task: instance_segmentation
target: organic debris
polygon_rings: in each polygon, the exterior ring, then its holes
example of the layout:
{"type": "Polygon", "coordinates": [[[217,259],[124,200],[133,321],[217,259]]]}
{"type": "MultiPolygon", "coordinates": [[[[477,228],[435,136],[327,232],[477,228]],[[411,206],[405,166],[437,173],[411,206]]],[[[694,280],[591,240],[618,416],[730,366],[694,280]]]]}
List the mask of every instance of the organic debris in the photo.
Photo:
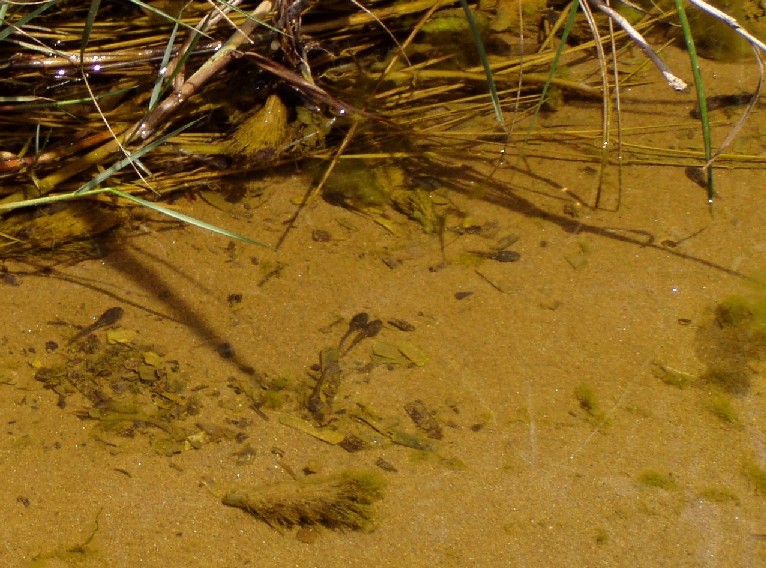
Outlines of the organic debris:
{"type": "Polygon", "coordinates": [[[84,419],[95,420],[103,429],[125,436],[130,436],[148,429],[156,433],[153,438],[154,447],[162,454],[176,453],[185,448],[187,436],[195,430],[184,425],[185,419],[199,413],[199,400],[189,392],[187,379],[181,374],[179,363],[162,357],[154,346],[137,344],[125,340],[124,334],[110,335],[111,340],[104,343],[94,331],[100,327],[115,323],[121,314],[121,308],[108,309],[95,324],[83,329],[72,338],[68,347],[57,352],[58,362],[45,366],[38,366],[35,378],[58,395],[60,408],[66,408],[75,395],[78,404],[77,415],[84,419]]]}
{"type": "Polygon", "coordinates": [[[422,401],[416,400],[405,405],[404,409],[410,417],[414,424],[430,438],[437,440],[442,439],[443,435],[442,428],[422,401]]]}

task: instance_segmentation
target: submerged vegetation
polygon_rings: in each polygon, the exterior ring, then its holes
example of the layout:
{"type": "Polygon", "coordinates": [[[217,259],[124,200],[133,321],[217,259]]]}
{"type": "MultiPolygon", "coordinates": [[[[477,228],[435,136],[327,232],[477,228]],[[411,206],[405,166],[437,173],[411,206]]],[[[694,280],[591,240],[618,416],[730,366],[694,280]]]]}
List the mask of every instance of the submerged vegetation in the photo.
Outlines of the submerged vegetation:
{"type": "Polygon", "coordinates": [[[658,470],[648,469],[640,473],[638,477],[638,483],[642,486],[650,488],[655,488],[662,489],[667,491],[672,490],[677,488],[677,483],[671,476],[658,470]]]}
{"type": "Polygon", "coordinates": [[[743,465],[743,474],[750,484],[756,494],[762,496],[766,496],[766,469],[752,459],[746,459],[743,465]]]}
{"type": "Polygon", "coordinates": [[[386,482],[379,473],[360,471],[347,471],[329,477],[274,484],[251,489],[237,488],[226,493],[222,498],[222,504],[242,509],[272,527],[291,528],[295,526],[319,526],[340,530],[364,530],[373,527],[373,504],[382,498],[386,482]]]}
{"type": "Polygon", "coordinates": [[[702,383],[730,394],[743,395],[748,394],[753,380],[760,375],[760,368],[766,360],[766,288],[761,277],[754,279],[751,293],[728,297],[715,306],[713,316],[697,332],[697,355],[707,368],[701,377],[702,383]]]}
{"type": "Polygon", "coordinates": [[[575,398],[578,402],[581,409],[585,411],[589,420],[600,426],[606,425],[607,421],[606,414],[601,410],[597,395],[591,386],[587,384],[580,384],[575,388],[573,393],[575,398]]]}

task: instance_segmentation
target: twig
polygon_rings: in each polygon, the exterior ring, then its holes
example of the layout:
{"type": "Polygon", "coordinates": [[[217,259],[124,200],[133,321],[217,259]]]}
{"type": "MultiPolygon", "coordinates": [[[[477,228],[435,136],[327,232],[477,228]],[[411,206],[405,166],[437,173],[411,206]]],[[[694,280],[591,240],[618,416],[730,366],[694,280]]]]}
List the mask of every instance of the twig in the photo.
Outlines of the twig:
{"type": "MultiPolygon", "coordinates": [[[[638,31],[621,15],[600,0],[588,0],[591,4],[604,13],[621,27],[630,38],[632,39],[654,64],[661,73],[670,87],[677,91],[684,91],[689,87],[683,80],[673,74],[669,67],[662,60],[638,31]]],[[[694,0],[689,1],[696,4],[694,0]]]]}
{"type": "Polygon", "coordinates": [[[135,129],[142,140],[146,140],[153,135],[158,125],[201,88],[210,78],[220,71],[233,60],[236,50],[244,43],[249,40],[249,34],[260,24],[259,19],[264,18],[271,9],[271,0],[264,0],[251,14],[249,19],[236,31],[221,49],[217,52],[197,71],[168,97],[141,122],[136,125],[135,129]]]}
{"type": "Polygon", "coordinates": [[[707,13],[730,27],[752,45],[766,53],[766,43],[761,41],[751,34],[734,18],[702,0],[689,0],[689,2],[701,10],[707,13]]]}

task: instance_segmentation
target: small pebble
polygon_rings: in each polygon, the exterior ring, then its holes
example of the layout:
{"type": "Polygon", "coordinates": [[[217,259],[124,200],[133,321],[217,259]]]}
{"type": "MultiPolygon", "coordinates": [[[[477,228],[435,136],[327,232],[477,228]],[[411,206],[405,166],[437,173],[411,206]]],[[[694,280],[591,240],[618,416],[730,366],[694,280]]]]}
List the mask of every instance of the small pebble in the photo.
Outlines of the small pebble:
{"type": "Polygon", "coordinates": [[[295,537],[298,541],[309,545],[313,544],[317,541],[319,537],[319,533],[316,529],[309,527],[301,527],[296,533],[295,537]]]}

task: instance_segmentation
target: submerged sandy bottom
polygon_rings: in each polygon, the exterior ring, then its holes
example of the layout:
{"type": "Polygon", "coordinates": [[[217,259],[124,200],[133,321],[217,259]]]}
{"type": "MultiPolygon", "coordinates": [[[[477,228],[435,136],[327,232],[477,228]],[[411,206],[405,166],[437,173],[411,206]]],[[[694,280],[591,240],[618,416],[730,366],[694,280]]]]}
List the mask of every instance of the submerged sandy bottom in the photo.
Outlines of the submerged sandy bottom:
{"type": "MultiPolygon", "coordinates": [[[[3,287],[0,463],[2,540],[0,562],[5,566],[615,566],[753,566],[766,564],[766,507],[742,468],[752,463],[765,467],[766,381],[756,374],[747,393],[731,394],[699,381],[682,390],[660,381],[656,363],[695,376],[704,372],[713,307],[731,294],[749,290],[745,277],[764,268],[766,200],[759,170],[721,171],[714,217],[706,207],[704,193],[677,168],[626,166],[621,207],[617,213],[578,206],[573,194],[588,200],[595,178],[581,163],[531,158],[537,180],[519,175],[506,187],[507,169],[498,173],[498,184],[450,194],[453,204],[483,230],[476,234],[447,231],[444,243],[394,214],[395,235],[364,216],[317,201],[302,214],[278,252],[230,241],[194,228],[167,228],[165,222],[137,219],[131,237],[113,242],[106,258],[59,266],[45,274],[28,265],[8,264],[20,285],[3,287]],[[238,436],[203,437],[199,446],[167,457],[156,449],[162,430],[145,424],[127,438],[76,415],[90,406],[79,393],[67,397],[62,409],[58,395],[35,379],[35,368],[58,360],[76,329],[49,324],[57,320],[85,326],[114,305],[125,309],[117,329],[136,331],[135,340],[177,365],[187,387],[179,397],[197,396],[200,412],[183,423],[228,428],[238,436]],[[388,482],[384,498],[375,505],[371,531],[321,531],[310,545],[296,538],[297,529],[279,530],[220,502],[221,491],[349,470],[377,471],[388,482]],[[427,439],[407,415],[404,405],[420,399],[444,431],[432,451],[418,451],[367,428],[367,448],[354,454],[280,422],[281,414],[307,416],[300,401],[311,392],[309,372],[324,348],[335,345],[359,311],[384,321],[405,320],[415,328],[405,332],[387,323],[377,337],[360,342],[346,356],[337,404],[347,414],[364,406],[389,427],[427,439]],[[284,377],[292,389],[283,408],[255,413],[231,387],[232,381],[249,381],[248,367],[269,378],[284,377]],[[424,366],[379,366],[364,372],[375,340],[399,345],[406,340],[429,357],[424,366]],[[519,262],[469,261],[466,251],[485,250],[510,233],[518,235],[519,262]],[[711,411],[711,401],[728,400],[737,418],[728,423],[711,411]],[[595,397],[591,413],[581,401],[584,387],[595,397]],[[248,445],[256,455],[245,463],[238,457],[248,445]],[[331,241],[315,241],[316,229],[329,232],[331,241]],[[385,471],[375,464],[381,458],[397,471],[385,471]],[[654,474],[662,488],[645,481],[654,474]]],[[[264,194],[233,218],[201,201],[176,203],[184,212],[273,245],[279,240],[308,182],[299,174],[261,182],[264,194]]],[[[665,115],[692,126],[689,97],[674,106],[642,107],[633,124],[665,115]]],[[[551,116],[546,125],[596,120],[593,109],[551,116]]],[[[338,417],[336,427],[365,430],[338,417]]]]}

